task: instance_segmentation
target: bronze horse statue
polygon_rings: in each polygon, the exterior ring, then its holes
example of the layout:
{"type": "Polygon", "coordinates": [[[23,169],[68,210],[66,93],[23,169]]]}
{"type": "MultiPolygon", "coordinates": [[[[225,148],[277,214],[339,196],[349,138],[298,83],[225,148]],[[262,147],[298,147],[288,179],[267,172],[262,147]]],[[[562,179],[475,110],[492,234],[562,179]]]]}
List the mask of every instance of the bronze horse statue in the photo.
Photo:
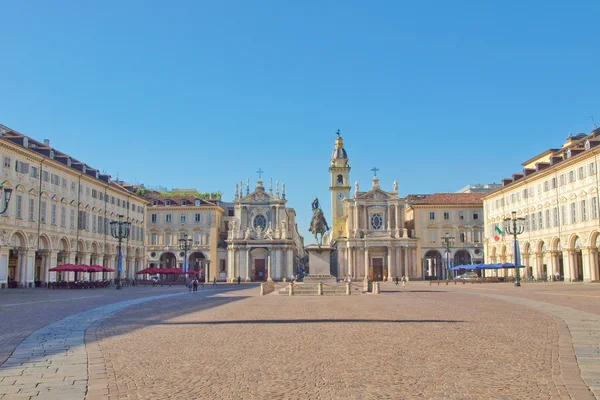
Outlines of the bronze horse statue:
{"type": "Polygon", "coordinates": [[[312,208],[313,214],[310,225],[309,231],[314,234],[314,236],[319,246],[323,245],[323,238],[326,232],[329,231],[329,228],[319,204],[318,198],[314,198],[316,199],[312,202],[312,208]],[[318,235],[320,234],[320,240],[318,235]]]}

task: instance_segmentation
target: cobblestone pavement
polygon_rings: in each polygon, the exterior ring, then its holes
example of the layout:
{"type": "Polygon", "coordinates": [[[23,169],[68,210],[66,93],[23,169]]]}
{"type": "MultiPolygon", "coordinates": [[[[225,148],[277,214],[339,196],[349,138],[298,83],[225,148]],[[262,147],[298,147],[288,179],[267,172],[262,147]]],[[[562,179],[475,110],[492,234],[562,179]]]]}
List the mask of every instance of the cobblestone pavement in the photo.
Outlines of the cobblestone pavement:
{"type": "Polygon", "coordinates": [[[430,286],[425,282],[410,282],[406,289],[383,283],[381,295],[322,297],[257,296],[259,288],[221,287],[212,292],[164,296],[182,292],[180,288],[136,288],[123,295],[84,293],[90,296],[80,300],[81,292],[63,294],[35,291],[25,301],[0,294],[0,311],[32,307],[43,316],[36,324],[3,313],[14,326],[1,325],[0,335],[14,336],[38,326],[0,369],[0,391],[0,399],[51,398],[69,399],[82,398],[85,389],[88,399],[282,398],[334,399],[343,398],[520,399],[581,399],[594,398],[587,386],[598,392],[600,327],[597,307],[600,303],[600,285],[532,284],[517,289],[508,284],[430,286]],[[61,312],[68,316],[85,301],[88,312],[56,321],[61,312]],[[45,326],[44,321],[54,318],[55,323],[45,326]]]}
{"type": "Polygon", "coordinates": [[[490,285],[485,284],[463,285],[449,285],[449,290],[459,291],[480,295],[529,306],[548,314],[556,317],[559,330],[563,330],[560,343],[561,363],[570,371],[565,382],[570,392],[577,392],[580,398],[587,391],[578,384],[581,377],[597,399],[600,397],[600,285],[590,284],[583,285],[579,283],[572,284],[556,283],[547,283],[541,284],[533,283],[517,288],[510,284],[490,285]]]}
{"type": "Polygon", "coordinates": [[[0,365],[4,362],[21,342],[36,330],[70,315],[95,308],[104,305],[130,299],[149,296],[155,294],[175,293],[184,290],[182,286],[164,287],[137,286],[139,287],[127,287],[122,290],[118,291],[113,288],[90,290],[58,290],[36,289],[12,289],[0,290],[0,365]]]}
{"type": "Polygon", "coordinates": [[[411,282],[405,290],[386,284],[381,295],[321,297],[256,296],[258,289],[240,291],[233,296],[222,294],[197,301],[193,295],[157,301],[129,308],[99,324],[94,333],[108,375],[94,383],[105,391],[89,398],[176,399],[204,398],[211,399],[339,399],[343,398],[360,399],[540,399],[593,398],[581,379],[576,364],[567,364],[561,369],[561,359],[559,339],[569,333],[560,319],[523,304],[516,304],[484,296],[473,296],[474,289],[432,289],[425,284],[411,282]]]}
{"type": "MultiPolygon", "coordinates": [[[[99,319],[128,306],[166,297],[188,295],[182,288],[170,288],[171,293],[148,296],[146,290],[132,290],[126,295],[116,295],[122,301],[115,302],[108,298],[109,304],[71,315],[35,331],[14,349],[13,354],[0,366],[0,398],[12,399],[37,397],[59,399],[69,399],[84,398],[89,389],[88,380],[88,364],[93,364],[94,358],[88,356],[91,351],[84,346],[84,335],[89,326],[99,319]],[[122,300],[127,297],[135,297],[128,300],[122,300]]],[[[82,298],[66,294],[56,294],[63,302],[77,300],[82,298]]],[[[20,303],[2,302],[4,308],[15,306],[20,303]]],[[[201,297],[220,289],[213,288],[202,292],[201,297]]],[[[36,301],[32,300],[19,305],[40,304],[36,301]]],[[[51,304],[53,300],[48,300],[45,304],[51,304]]],[[[154,294],[161,291],[153,289],[154,294]]],[[[33,292],[32,296],[41,294],[33,292]]]]}

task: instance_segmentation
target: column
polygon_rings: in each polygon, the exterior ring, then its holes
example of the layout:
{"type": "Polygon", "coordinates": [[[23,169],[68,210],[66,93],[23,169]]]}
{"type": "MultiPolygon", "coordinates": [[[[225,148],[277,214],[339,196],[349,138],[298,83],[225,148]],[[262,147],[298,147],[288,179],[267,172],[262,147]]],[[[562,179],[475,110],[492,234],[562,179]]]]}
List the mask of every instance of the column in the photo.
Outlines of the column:
{"type": "MultiPolygon", "coordinates": [[[[392,209],[390,205],[389,204],[386,208],[387,224],[387,232],[389,236],[391,233],[391,217],[392,209]]],[[[388,265],[388,269],[389,271],[389,267],[388,265]]]]}
{"type": "Polygon", "coordinates": [[[591,254],[590,247],[582,247],[581,251],[582,251],[583,274],[583,278],[582,276],[584,282],[591,282],[592,278],[592,263],[590,257],[591,254]]]}
{"type": "Polygon", "coordinates": [[[250,258],[251,260],[250,253],[250,248],[247,248],[246,253],[246,281],[251,281],[250,274],[250,258]]]}
{"type": "Polygon", "coordinates": [[[393,282],[393,278],[395,275],[395,270],[394,272],[395,266],[393,260],[393,256],[394,250],[392,247],[388,246],[387,250],[388,254],[386,255],[388,255],[387,260],[388,258],[388,274],[387,281],[391,282],[392,280],[393,282]]]}
{"type": "Polygon", "coordinates": [[[354,224],[354,211],[353,207],[351,203],[348,203],[348,221],[347,225],[348,229],[348,238],[351,238],[352,236],[352,232],[354,224]]]}
{"type": "Polygon", "coordinates": [[[401,257],[400,252],[401,248],[400,247],[396,247],[394,248],[395,256],[395,276],[394,274],[393,278],[400,276],[401,277],[402,276],[400,272],[400,267],[401,261],[400,263],[401,257]]]}
{"type": "Polygon", "coordinates": [[[272,254],[270,251],[267,255],[267,281],[272,281],[272,254]]]}
{"type": "Polygon", "coordinates": [[[363,230],[365,231],[365,235],[369,229],[369,225],[367,208],[366,205],[363,205],[364,213],[364,221],[363,230]]]}
{"type": "Polygon", "coordinates": [[[401,223],[399,208],[397,204],[394,206],[395,210],[395,218],[396,222],[395,231],[395,237],[398,238],[400,234],[400,229],[402,228],[401,223]]]}
{"type": "Polygon", "coordinates": [[[355,200],[354,209],[354,236],[351,237],[357,237],[357,233],[359,229],[360,224],[359,217],[359,213],[358,208],[359,208],[355,200]]]}
{"type": "Polygon", "coordinates": [[[288,247],[287,252],[286,250],[287,258],[286,277],[292,278],[292,275],[295,275],[294,266],[294,255],[293,251],[291,247],[288,247]]]}
{"type": "Polygon", "coordinates": [[[404,255],[404,261],[402,271],[402,276],[408,276],[408,269],[407,271],[408,263],[408,247],[406,246],[403,247],[404,255]]]}
{"type": "Polygon", "coordinates": [[[365,280],[368,279],[369,275],[369,256],[368,247],[365,247],[364,250],[364,259],[365,263],[364,268],[364,278],[365,280]]]}

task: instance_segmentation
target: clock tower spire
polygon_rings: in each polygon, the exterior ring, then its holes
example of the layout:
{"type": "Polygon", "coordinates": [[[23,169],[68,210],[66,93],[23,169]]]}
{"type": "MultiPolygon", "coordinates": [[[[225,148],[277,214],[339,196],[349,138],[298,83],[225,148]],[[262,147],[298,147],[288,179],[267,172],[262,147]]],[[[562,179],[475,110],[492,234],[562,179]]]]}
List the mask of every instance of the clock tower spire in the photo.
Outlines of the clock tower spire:
{"type": "Polygon", "coordinates": [[[349,178],[350,167],[348,163],[348,157],[343,145],[343,140],[338,129],[333,152],[331,157],[329,170],[330,176],[331,207],[332,213],[331,219],[332,223],[330,238],[337,239],[340,235],[343,237],[348,237],[347,223],[347,206],[345,206],[345,200],[348,199],[350,191],[349,178]]]}

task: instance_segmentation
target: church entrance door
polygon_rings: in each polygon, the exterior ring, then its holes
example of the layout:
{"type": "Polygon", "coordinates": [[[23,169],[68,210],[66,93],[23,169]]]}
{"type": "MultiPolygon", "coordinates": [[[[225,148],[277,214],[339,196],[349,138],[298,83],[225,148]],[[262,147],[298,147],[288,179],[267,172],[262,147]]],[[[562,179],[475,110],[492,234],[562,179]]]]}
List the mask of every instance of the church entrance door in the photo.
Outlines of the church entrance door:
{"type": "Polygon", "coordinates": [[[370,279],[373,281],[382,281],[384,272],[383,269],[383,258],[373,258],[372,261],[372,266],[370,279]]]}
{"type": "Polygon", "coordinates": [[[265,259],[255,259],[255,281],[264,281],[266,280],[266,276],[265,259]]]}

